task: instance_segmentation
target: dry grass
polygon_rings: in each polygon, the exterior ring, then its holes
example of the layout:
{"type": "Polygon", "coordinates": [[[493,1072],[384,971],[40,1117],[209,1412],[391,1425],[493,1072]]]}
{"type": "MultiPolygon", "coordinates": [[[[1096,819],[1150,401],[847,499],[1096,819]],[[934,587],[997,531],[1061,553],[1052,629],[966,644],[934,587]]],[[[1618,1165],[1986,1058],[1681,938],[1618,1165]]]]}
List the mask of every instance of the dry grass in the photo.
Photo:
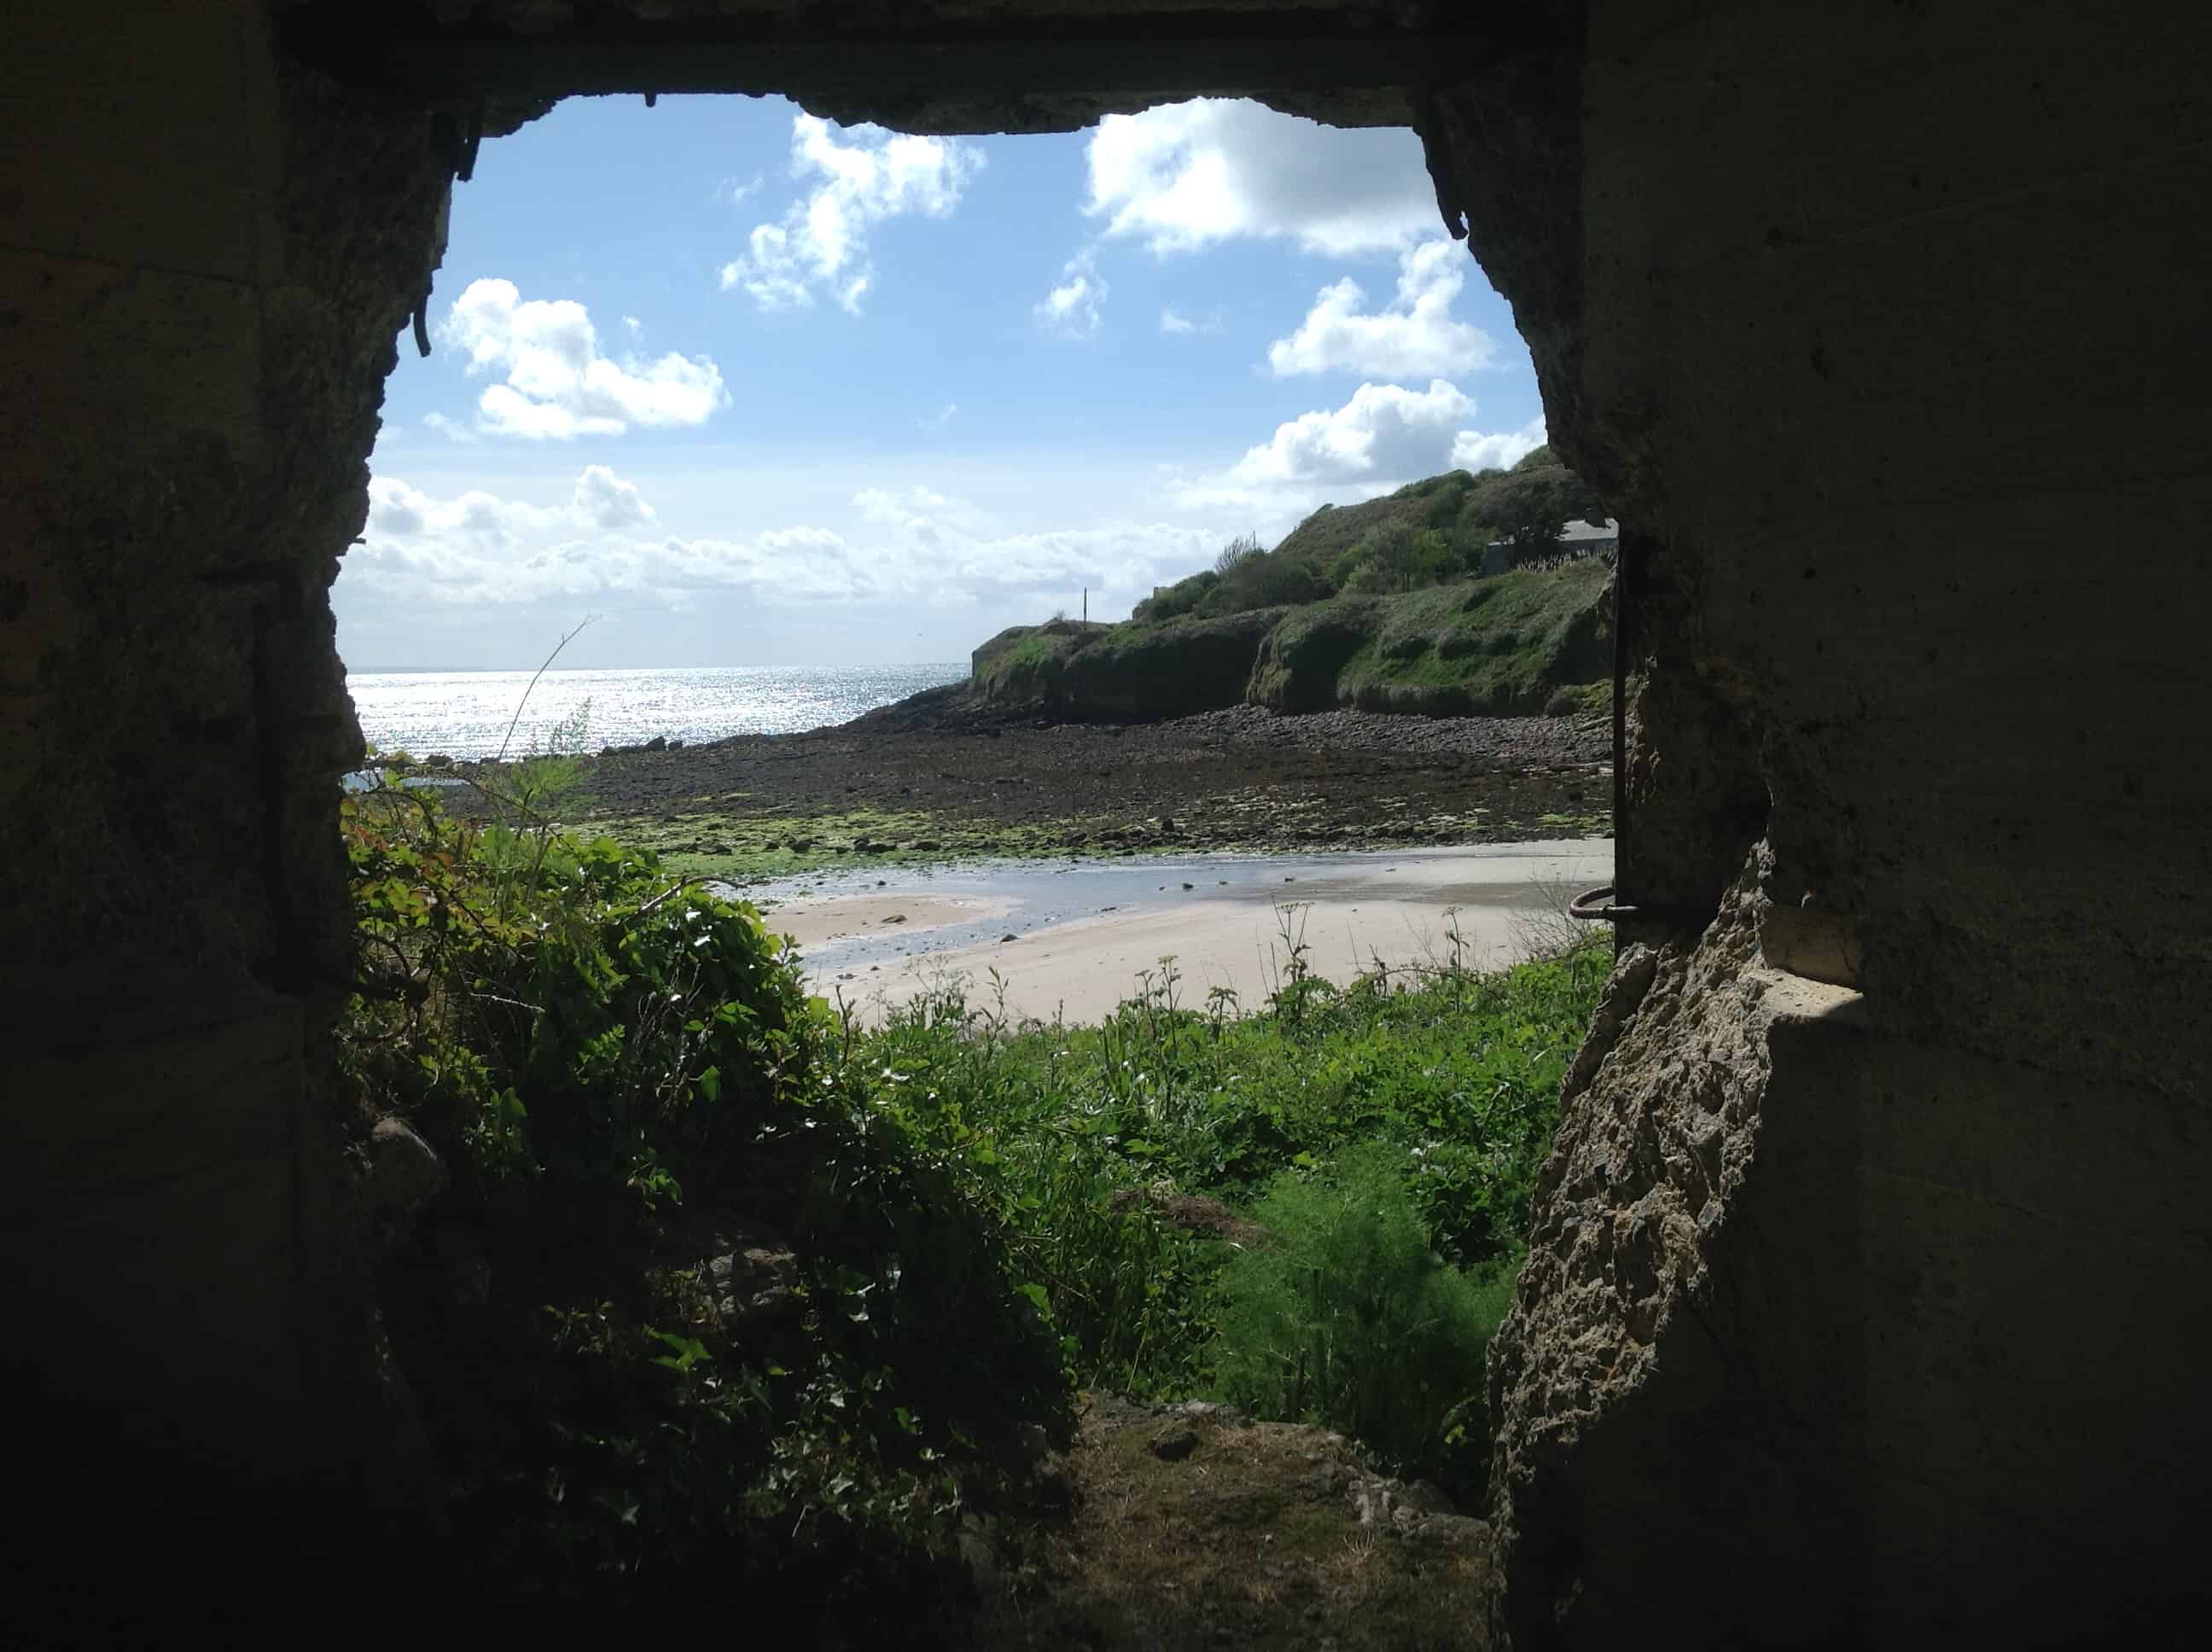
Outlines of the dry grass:
{"type": "Polygon", "coordinates": [[[1486,1645],[1480,1601],[1489,1564],[1483,1528],[1442,1540],[1363,1527],[1346,1491],[1359,1470],[1340,1437],[1310,1425],[1154,1418],[1094,1411],[1086,1417],[1071,1465],[1079,1495],[1076,1514],[1050,1538],[1041,1566],[986,1605],[975,1644],[993,1652],[1082,1647],[1133,1652],[1139,1649],[1479,1649],[1486,1645]],[[1178,1461],[1162,1461],[1151,1449],[1156,1436],[1188,1428],[1198,1436],[1197,1449],[1178,1461]]]}

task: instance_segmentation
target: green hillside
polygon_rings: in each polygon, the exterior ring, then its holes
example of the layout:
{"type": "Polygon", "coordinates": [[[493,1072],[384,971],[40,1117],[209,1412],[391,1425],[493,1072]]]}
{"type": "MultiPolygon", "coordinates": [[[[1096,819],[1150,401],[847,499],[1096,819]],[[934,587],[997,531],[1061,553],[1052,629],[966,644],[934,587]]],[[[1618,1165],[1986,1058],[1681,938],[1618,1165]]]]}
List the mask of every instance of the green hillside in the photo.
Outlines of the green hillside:
{"type": "Polygon", "coordinates": [[[1426,714],[1534,714],[1586,703],[1573,689],[1607,679],[1611,666],[1610,568],[1592,558],[1547,571],[1522,570],[1377,598],[1340,598],[1291,611],[1269,630],[1247,686],[1246,699],[1279,711],[1298,712],[1346,706],[1370,711],[1426,714]]]}
{"type": "Polygon", "coordinates": [[[1525,569],[1383,596],[1351,596],[1230,615],[1086,627],[1068,622],[1006,630],[975,652],[971,689],[989,705],[1033,706],[1067,718],[1145,721],[1248,702],[1295,714],[1346,706],[1376,711],[1430,714],[1531,714],[1583,707],[1589,696],[1573,691],[1609,676],[1610,568],[1595,557],[1548,570],[1525,569]]]}
{"type": "Polygon", "coordinates": [[[1553,549],[1559,529],[1567,519],[1603,517],[1603,503],[1545,447],[1538,447],[1510,471],[1452,471],[1416,482],[1380,498],[1346,506],[1322,506],[1269,551],[1246,539],[1226,548],[1214,566],[1162,588],[1136,605],[1133,617],[1139,622],[1165,621],[1186,615],[1211,616],[1272,606],[1308,604],[1339,595],[1386,595],[1481,574],[1491,546],[1503,544],[1507,564],[1542,556],[1553,549]]]}
{"type": "Polygon", "coordinates": [[[1037,708],[1063,717],[1140,721],[1249,702],[1292,714],[1341,707],[1419,714],[1530,714],[1580,709],[1604,699],[1611,660],[1611,562],[1597,558],[1481,574],[1486,551],[1503,544],[1506,562],[1546,556],[1565,520],[1603,515],[1603,506],[1574,475],[1539,447],[1511,471],[1447,472],[1367,502],[1319,509],[1270,551],[1247,538],[1227,546],[1213,567],[1153,592],[1123,624],[1054,622],[1007,629],[975,651],[970,691],[988,705],[1037,708]]]}
{"type": "Polygon", "coordinates": [[[1261,643],[1287,610],[1270,609],[1208,618],[1186,618],[1164,623],[1083,626],[1066,620],[1036,628],[1011,628],[974,652],[972,689],[990,704],[1034,705],[1073,717],[1141,721],[1188,714],[1242,701],[1261,643]]]}

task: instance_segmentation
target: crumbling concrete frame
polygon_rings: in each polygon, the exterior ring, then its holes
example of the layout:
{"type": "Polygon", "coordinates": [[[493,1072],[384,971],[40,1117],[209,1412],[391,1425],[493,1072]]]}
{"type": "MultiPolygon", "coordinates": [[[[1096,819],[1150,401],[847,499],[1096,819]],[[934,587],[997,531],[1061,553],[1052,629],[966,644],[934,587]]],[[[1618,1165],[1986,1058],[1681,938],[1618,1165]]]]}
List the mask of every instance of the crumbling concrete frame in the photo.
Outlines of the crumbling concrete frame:
{"type": "Polygon", "coordinates": [[[1607,1644],[1652,1622],[1687,1641],[1832,1641],[1989,1632],[2048,1643],[2191,1593],[2212,1467],[2197,1364],[2212,1341],[2207,849],[2212,375],[2209,14],[2149,2],[1989,11],[1960,0],[1823,8],[1613,0],[1504,6],[1106,0],[922,5],[177,0],[110,19],[36,8],[2,58],[0,520],[0,852],[5,859],[9,1379],[21,1453],[223,1531],[420,1530],[425,1473],[408,1450],[404,1379],[380,1360],[356,1187],[367,1127],[337,1084],[328,1032],[352,974],[335,782],[360,751],[327,602],[338,560],[361,528],[381,386],[441,258],[453,179],[475,149],[571,92],[784,89],[821,114],[937,131],[1064,130],[1180,94],[1246,93],[1328,120],[1416,127],[1449,223],[1508,300],[1534,356],[1553,443],[1606,491],[1624,524],[1623,897],[1670,916],[1632,935],[1597,1041],[1576,1066],[1517,1307],[1492,1354],[1500,1632],[1524,1647],[1607,1644]]]}

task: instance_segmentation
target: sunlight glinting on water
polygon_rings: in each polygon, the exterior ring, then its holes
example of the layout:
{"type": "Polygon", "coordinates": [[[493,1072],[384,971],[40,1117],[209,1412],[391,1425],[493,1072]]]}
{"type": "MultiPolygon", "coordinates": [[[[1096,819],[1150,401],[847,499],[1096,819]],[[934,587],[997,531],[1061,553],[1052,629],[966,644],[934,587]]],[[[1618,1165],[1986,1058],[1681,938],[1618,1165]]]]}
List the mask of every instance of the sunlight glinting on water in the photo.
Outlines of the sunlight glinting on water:
{"type": "Polygon", "coordinates": [[[510,756],[549,750],[557,726],[584,711],[583,750],[641,743],[659,736],[694,744],[740,734],[793,732],[843,723],[876,707],[968,675],[964,663],[843,668],[728,667],[676,669],[548,671],[528,694],[531,671],[353,674],[348,681],[364,736],[375,750],[474,759],[498,753],[519,706],[524,707],[507,750],[510,756]]]}

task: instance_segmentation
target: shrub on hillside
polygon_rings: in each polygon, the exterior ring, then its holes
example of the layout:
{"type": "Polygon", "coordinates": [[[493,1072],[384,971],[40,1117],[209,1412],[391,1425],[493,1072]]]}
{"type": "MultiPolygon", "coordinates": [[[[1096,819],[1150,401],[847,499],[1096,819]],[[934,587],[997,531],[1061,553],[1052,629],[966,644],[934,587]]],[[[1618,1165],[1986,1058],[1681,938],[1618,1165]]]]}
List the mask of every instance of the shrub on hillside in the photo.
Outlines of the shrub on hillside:
{"type": "Polygon", "coordinates": [[[1287,1173],[1277,1178],[1253,1214],[1273,1241],[1232,1257],[1218,1279],[1214,1371],[1223,1395],[1263,1419],[1322,1421],[1389,1454],[1406,1470],[1439,1478],[1462,1495],[1480,1488],[1480,1453],[1446,1441],[1449,1416],[1482,1390],[1486,1346],[1510,1302],[1509,1284],[1480,1284],[1436,1256],[1425,1227],[1407,1192],[1404,1150],[1378,1142],[1352,1150],[1322,1176],[1287,1173]]]}
{"type": "Polygon", "coordinates": [[[1577,685],[1563,685],[1553,691],[1545,705],[1545,715],[1555,717],[1610,713],[1613,697],[1611,683],[1601,681],[1577,685]]]}
{"type": "Polygon", "coordinates": [[[1310,566],[1267,552],[1254,550],[1221,572],[1218,584],[1200,599],[1194,610],[1206,616],[1228,615],[1269,607],[1311,603],[1329,595],[1329,588],[1322,575],[1310,566]]]}
{"type": "Polygon", "coordinates": [[[1206,569],[1167,586],[1156,587],[1151,596],[1136,603],[1130,617],[1137,623],[1164,622],[1191,612],[1218,583],[1221,576],[1212,569],[1206,569]]]}
{"type": "Polygon", "coordinates": [[[1607,511],[1603,501],[1584,480],[1552,457],[1549,447],[1538,447],[1472,500],[1474,520],[1486,540],[1502,541],[1510,547],[1508,562],[1516,566],[1553,549],[1567,521],[1578,519],[1600,520],[1607,511]]]}

